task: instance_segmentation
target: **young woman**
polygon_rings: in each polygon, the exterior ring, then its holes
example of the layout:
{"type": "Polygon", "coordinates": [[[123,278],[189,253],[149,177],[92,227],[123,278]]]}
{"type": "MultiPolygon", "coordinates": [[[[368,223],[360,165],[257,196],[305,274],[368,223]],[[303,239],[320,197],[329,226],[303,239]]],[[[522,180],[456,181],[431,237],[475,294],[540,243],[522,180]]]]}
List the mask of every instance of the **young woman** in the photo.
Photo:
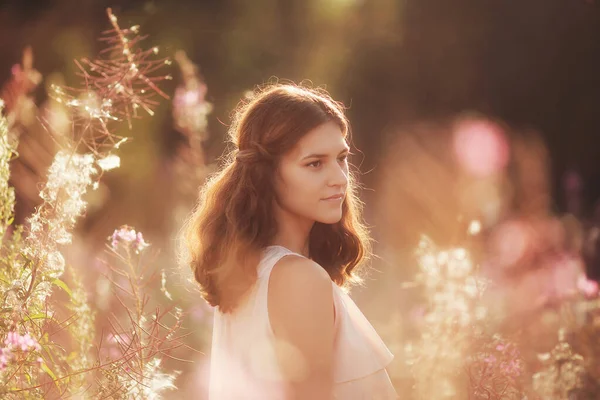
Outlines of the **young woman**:
{"type": "Polygon", "coordinates": [[[349,126],[341,105],[333,101],[325,91],[278,84],[263,89],[238,108],[229,134],[235,146],[222,170],[208,180],[202,191],[198,206],[189,219],[184,230],[189,261],[206,300],[216,308],[212,343],[209,394],[209,400],[258,399],[389,399],[397,397],[385,368],[393,357],[370,324],[344,290],[359,279],[354,272],[369,254],[369,238],[361,219],[361,204],[355,193],[355,182],[349,170],[347,158],[350,149],[346,141],[349,126]]]}

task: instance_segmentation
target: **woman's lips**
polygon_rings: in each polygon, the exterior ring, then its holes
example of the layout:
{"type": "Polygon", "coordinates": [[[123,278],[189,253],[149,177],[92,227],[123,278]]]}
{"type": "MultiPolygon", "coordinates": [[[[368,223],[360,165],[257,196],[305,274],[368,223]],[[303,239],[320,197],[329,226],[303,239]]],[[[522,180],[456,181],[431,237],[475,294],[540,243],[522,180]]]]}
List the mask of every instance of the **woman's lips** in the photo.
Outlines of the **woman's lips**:
{"type": "Polygon", "coordinates": [[[344,196],[343,194],[337,194],[335,195],[334,195],[324,199],[322,200],[329,201],[338,201],[343,200],[344,196]]]}

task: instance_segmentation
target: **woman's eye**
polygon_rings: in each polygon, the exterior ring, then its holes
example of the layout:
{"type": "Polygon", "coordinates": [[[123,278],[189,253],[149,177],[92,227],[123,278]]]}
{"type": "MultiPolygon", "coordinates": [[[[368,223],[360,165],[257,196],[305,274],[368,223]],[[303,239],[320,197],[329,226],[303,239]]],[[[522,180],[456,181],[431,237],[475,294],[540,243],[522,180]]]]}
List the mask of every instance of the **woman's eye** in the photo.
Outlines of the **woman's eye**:
{"type": "Polygon", "coordinates": [[[345,154],[341,156],[341,158],[340,156],[338,160],[342,162],[346,161],[348,157],[348,156],[349,155],[345,154]]]}
{"type": "Polygon", "coordinates": [[[307,166],[312,167],[319,167],[321,165],[321,161],[319,160],[312,162],[308,164],[307,165],[307,166]]]}

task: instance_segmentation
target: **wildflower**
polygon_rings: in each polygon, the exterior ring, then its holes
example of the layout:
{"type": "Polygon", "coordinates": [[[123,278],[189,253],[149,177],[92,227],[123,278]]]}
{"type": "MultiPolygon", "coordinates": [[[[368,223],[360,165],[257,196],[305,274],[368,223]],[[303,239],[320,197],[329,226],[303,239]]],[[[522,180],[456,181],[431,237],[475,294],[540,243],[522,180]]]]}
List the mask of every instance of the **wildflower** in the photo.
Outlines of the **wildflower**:
{"type": "Polygon", "coordinates": [[[577,283],[577,288],[584,296],[588,298],[592,298],[597,295],[599,291],[599,287],[598,282],[591,280],[587,279],[587,277],[583,275],[578,278],[577,283]]]}
{"type": "Polygon", "coordinates": [[[25,354],[37,351],[37,352],[41,351],[41,345],[28,333],[21,335],[18,332],[12,331],[7,334],[7,336],[4,341],[5,348],[0,348],[0,371],[4,370],[16,356],[16,353],[20,352],[25,354]]]}
{"type": "Polygon", "coordinates": [[[150,245],[145,241],[141,232],[137,232],[132,228],[126,225],[123,225],[118,229],[114,231],[112,236],[109,238],[111,241],[111,247],[115,250],[119,249],[119,245],[123,245],[127,248],[133,249],[137,255],[139,253],[144,249],[150,245]]]}
{"type": "Polygon", "coordinates": [[[13,331],[8,333],[7,337],[4,342],[5,346],[11,351],[16,350],[20,350],[24,352],[31,351],[40,351],[41,347],[37,341],[31,337],[30,333],[26,333],[23,337],[16,332],[13,331]]]}
{"type": "Polygon", "coordinates": [[[10,349],[4,348],[0,348],[0,371],[1,371],[7,367],[12,357],[12,355],[10,351],[10,349]]]}
{"type": "Polygon", "coordinates": [[[129,243],[135,240],[136,236],[136,232],[132,229],[129,229],[125,226],[123,226],[119,229],[114,231],[112,238],[112,244],[113,248],[116,248],[120,241],[128,242],[129,243]]]}
{"type": "MultiPolygon", "coordinates": [[[[413,350],[406,350],[416,381],[416,392],[420,398],[458,398],[461,384],[455,379],[448,377],[447,372],[456,368],[469,358],[469,348],[472,335],[472,324],[480,315],[485,314],[485,310],[477,301],[480,293],[485,285],[475,273],[474,264],[467,249],[462,248],[440,249],[427,237],[422,237],[417,253],[420,271],[415,280],[423,285],[428,304],[423,309],[420,338],[413,350]],[[432,379],[443,383],[433,388],[430,383],[432,379]]],[[[486,361],[493,364],[497,357],[486,352],[490,356],[486,361]]]]}
{"type": "Polygon", "coordinates": [[[136,238],[134,242],[134,246],[138,252],[149,245],[144,239],[141,232],[137,232],[136,238]]]}
{"type": "Polygon", "coordinates": [[[183,83],[176,89],[173,104],[173,119],[177,130],[187,135],[191,140],[198,139],[202,140],[206,139],[206,129],[208,124],[207,117],[212,112],[212,104],[206,101],[206,97],[207,87],[200,77],[198,71],[198,67],[189,60],[184,52],[180,51],[175,56],[183,74],[183,83]],[[198,137],[192,138],[193,134],[198,137]]]}
{"type": "Polygon", "coordinates": [[[483,359],[483,361],[489,364],[495,364],[497,360],[495,356],[491,355],[489,355],[483,359]]]}
{"type": "Polygon", "coordinates": [[[521,364],[520,360],[516,359],[514,359],[507,362],[505,362],[501,364],[501,368],[503,372],[507,375],[511,377],[518,377],[521,373],[521,364]]]}
{"type": "Polygon", "coordinates": [[[92,177],[97,171],[94,166],[95,158],[92,154],[75,154],[62,150],[57,153],[49,170],[47,183],[40,193],[40,197],[45,201],[28,220],[30,228],[23,254],[41,263],[41,271],[51,277],[60,277],[64,271],[65,262],[56,245],[70,244],[72,239],[71,231],[76,221],[84,212],[87,203],[81,198],[92,183],[92,177]]]}
{"type": "Polygon", "coordinates": [[[98,164],[102,170],[107,171],[112,169],[117,168],[120,166],[120,158],[116,155],[109,155],[97,161],[98,164]]]}

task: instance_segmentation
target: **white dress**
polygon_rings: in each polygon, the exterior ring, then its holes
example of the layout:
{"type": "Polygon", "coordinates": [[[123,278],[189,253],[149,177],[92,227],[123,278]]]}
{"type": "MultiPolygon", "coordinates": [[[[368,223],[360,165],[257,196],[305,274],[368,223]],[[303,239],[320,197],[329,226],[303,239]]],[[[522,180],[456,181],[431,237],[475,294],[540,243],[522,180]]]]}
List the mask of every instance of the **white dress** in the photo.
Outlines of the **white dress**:
{"type": "MultiPolygon", "coordinates": [[[[284,399],[284,384],[279,369],[275,351],[275,340],[269,319],[267,305],[267,293],[270,274],[274,265],[284,256],[295,253],[281,246],[269,246],[265,250],[258,267],[258,280],[251,291],[232,314],[224,314],[215,309],[210,367],[209,400],[219,400],[254,399],[267,400],[284,399]]],[[[394,357],[368,321],[349,296],[332,281],[335,315],[334,368],[334,398],[353,400],[363,399],[376,400],[396,399],[397,395],[385,369],[394,357]]]]}

